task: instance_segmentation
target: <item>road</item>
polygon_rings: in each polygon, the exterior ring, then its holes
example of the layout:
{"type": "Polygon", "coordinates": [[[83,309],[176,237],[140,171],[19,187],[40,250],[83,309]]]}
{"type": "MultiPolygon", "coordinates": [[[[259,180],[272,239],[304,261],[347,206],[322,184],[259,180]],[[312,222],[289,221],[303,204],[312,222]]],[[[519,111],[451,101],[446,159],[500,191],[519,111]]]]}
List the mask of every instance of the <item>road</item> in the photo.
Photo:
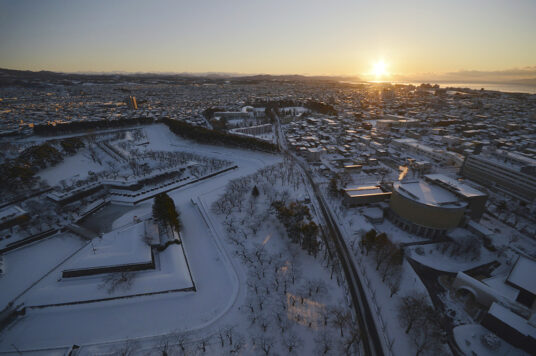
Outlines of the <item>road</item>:
{"type": "Polygon", "coordinates": [[[276,120],[275,122],[277,142],[283,154],[294,161],[303,171],[313,189],[314,193],[327,228],[328,238],[332,239],[338,256],[341,263],[351,296],[360,330],[364,333],[363,338],[363,348],[366,355],[371,355],[380,356],[384,355],[383,349],[373,317],[361,282],[349,251],[343,238],[338,226],[333,218],[320,190],[314,181],[307,166],[292,153],[288,151],[286,143],[281,127],[279,117],[275,114],[276,120]]]}

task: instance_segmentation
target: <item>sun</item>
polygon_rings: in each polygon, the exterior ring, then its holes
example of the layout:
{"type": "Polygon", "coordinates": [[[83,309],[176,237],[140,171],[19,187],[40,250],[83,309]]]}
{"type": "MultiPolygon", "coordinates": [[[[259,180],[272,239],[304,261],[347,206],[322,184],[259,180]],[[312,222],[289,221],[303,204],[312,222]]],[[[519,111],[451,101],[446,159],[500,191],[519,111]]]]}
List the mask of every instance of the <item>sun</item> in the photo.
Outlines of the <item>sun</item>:
{"type": "Polygon", "coordinates": [[[376,80],[380,79],[384,77],[388,76],[387,65],[383,60],[380,60],[373,64],[372,74],[375,76],[376,80]]]}

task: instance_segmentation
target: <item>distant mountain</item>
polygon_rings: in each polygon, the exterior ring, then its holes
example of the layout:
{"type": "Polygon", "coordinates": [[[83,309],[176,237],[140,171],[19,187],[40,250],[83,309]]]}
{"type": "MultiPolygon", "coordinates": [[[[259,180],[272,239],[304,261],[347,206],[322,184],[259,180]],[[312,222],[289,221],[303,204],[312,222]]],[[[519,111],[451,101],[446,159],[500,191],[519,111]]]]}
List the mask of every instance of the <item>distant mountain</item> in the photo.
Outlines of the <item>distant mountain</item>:
{"type": "Polygon", "coordinates": [[[358,77],[334,76],[314,76],[292,75],[271,75],[265,74],[251,75],[232,73],[206,72],[208,73],[139,73],[117,72],[100,72],[66,73],[46,71],[29,71],[6,69],[0,69],[0,86],[21,86],[32,87],[41,86],[49,84],[59,84],[68,85],[84,83],[111,84],[111,83],[130,82],[148,83],[155,82],[167,82],[177,84],[182,84],[191,82],[214,83],[218,83],[226,81],[237,83],[251,84],[263,81],[360,81],[358,77]]]}

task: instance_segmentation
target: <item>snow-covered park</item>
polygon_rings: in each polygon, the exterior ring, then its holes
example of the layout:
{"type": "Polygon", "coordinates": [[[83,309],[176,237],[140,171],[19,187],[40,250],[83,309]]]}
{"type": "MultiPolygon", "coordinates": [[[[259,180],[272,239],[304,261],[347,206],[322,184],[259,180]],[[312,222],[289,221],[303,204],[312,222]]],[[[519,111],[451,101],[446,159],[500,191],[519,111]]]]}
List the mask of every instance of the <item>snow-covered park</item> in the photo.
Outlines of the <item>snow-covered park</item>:
{"type": "MultiPolygon", "coordinates": [[[[4,254],[5,273],[0,279],[1,300],[3,308],[9,301],[24,305],[26,312],[0,333],[0,352],[8,354],[20,351],[48,354],[62,354],[74,344],[82,346],[80,355],[105,354],[134,350],[140,354],[158,354],[163,349],[192,353],[223,354],[233,351],[249,354],[319,354],[358,354],[360,338],[353,325],[344,279],[336,262],[328,256],[320,234],[314,235],[317,245],[316,257],[291,242],[271,203],[275,200],[305,204],[310,200],[301,172],[277,155],[217,146],[204,145],[179,138],[162,125],[152,125],[143,128],[139,134],[145,142],[139,152],[177,152],[194,155],[204,162],[229,162],[237,168],[168,192],[174,202],[183,222],[180,245],[170,245],[155,257],[156,269],[136,271],[127,285],[113,290],[104,288],[107,273],[66,279],[64,271],[134,262],[142,264],[151,260],[148,248],[140,242],[139,224],[133,224],[134,216],[145,219],[151,215],[151,200],[120,209],[102,237],[85,240],[71,233],[60,233],[4,254]],[[220,211],[216,206],[230,197],[239,204],[220,211]],[[251,195],[254,185],[259,195],[251,195]],[[187,289],[194,284],[195,290],[187,289]]],[[[51,184],[69,184],[86,178],[98,169],[84,163],[84,152],[78,160],[74,156],[40,173],[51,184]]],[[[310,221],[319,222],[312,207],[310,221]]],[[[110,172],[110,166],[105,166],[102,172],[110,172]]]]}

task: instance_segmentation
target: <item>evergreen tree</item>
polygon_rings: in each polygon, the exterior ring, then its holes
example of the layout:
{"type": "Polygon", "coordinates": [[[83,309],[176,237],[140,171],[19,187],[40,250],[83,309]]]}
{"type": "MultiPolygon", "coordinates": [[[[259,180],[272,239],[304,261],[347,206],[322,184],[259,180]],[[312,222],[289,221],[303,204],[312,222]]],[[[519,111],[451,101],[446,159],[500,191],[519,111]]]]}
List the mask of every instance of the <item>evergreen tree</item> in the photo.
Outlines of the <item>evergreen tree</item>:
{"type": "Polygon", "coordinates": [[[258,189],[256,185],[253,188],[252,192],[252,196],[255,198],[257,198],[259,195],[260,194],[258,189]]]}
{"type": "Polygon", "coordinates": [[[152,206],[153,217],[158,220],[162,221],[169,224],[173,227],[178,231],[181,229],[182,225],[180,219],[180,215],[177,211],[175,207],[174,201],[165,193],[159,193],[154,199],[153,208],[152,206]]]}

